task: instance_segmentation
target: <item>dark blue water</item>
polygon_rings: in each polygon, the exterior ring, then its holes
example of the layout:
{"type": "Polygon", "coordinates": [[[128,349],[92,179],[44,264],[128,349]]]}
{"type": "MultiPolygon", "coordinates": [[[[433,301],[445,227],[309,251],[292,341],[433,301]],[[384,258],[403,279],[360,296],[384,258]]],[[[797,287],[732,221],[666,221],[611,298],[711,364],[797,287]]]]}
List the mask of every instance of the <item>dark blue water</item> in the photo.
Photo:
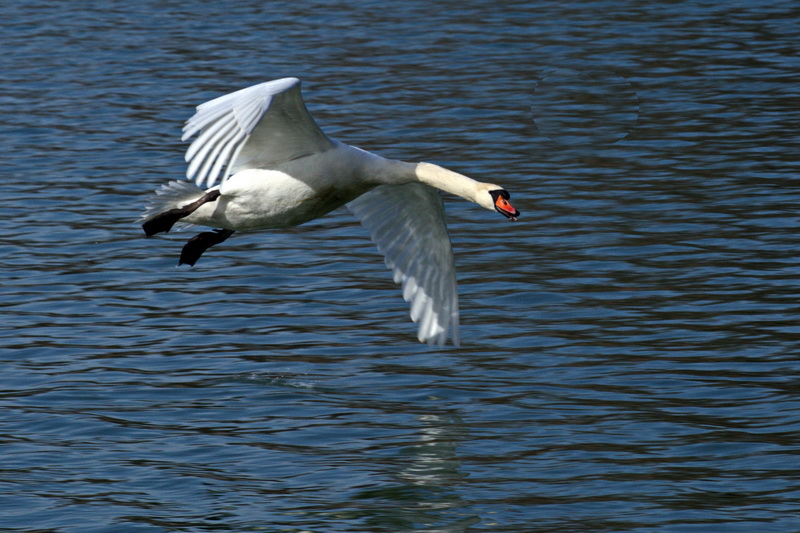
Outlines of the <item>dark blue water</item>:
{"type": "Polygon", "coordinates": [[[581,2],[457,2],[116,2],[32,1],[3,7],[0,106],[3,216],[0,220],[0,530],[22,532],[215,531],[324,532],[800,531],[800,260],[798,163],[800,15],[794,2],[581,2]],[[187,233],[145,240],[136,222],[150,191],[185,173],[180,128],[196,104],[244,86],[284,76],[302,77],[308,106],[328,134],[391,158],[433,161],[473,177],[506,185],[523,217],[515,224],[457,198],[445,198],[460,283],[463,347],[438,349],[418,344],[404,302],[365,232],[345,210],[291,231],[238,235],[210,251],[193,269],[174,267],[187,233]]]}

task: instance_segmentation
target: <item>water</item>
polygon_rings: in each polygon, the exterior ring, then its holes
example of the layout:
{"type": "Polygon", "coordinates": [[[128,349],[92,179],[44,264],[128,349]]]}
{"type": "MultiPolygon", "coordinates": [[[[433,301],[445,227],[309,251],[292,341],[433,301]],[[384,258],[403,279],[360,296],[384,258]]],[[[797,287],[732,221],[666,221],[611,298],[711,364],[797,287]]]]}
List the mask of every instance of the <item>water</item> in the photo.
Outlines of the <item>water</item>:
{"type": "Polygon", "coordinates": [[[798,27],[800,16],[793,2],[702,2],[460,3],[451,7],[422,2],[94,2],[37,1],[4,6],[2,119],[4,215],[0,221],[0,324],[1,382],[0,524],[4,531],[69,532],[253,531],[288,532],[800,531],[800,448],[798,203],[798,27]],[[432,161],[508,188],[522,216],[516,224],[455,198],[445,198],[460,282],[463,348],[434,349],[417,343],[405,304],[364,232],[344,210],[292,231],[238,235],[206,254],[194,269],[174,267],[186,233],[145,240],[135,222],[149,192],[184,172],[180,127],[197,103],[247,85],[289,75],[302,77],[308,106],[329,135],[390,157],[432,161]]]}

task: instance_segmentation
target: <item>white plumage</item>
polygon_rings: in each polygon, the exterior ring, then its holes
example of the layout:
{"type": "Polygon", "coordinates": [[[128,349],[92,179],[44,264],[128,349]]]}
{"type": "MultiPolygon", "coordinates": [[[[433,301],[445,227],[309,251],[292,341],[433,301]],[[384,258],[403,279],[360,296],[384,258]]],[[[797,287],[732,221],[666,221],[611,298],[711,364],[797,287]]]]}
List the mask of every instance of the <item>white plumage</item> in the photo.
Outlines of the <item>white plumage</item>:
{"type": "Polygon", "coordinates": [[[303,224],[345,204],[369,231],[411,306],[411,317],[419,326],[418,338],[423,342],[443,345],[450,336],[454,345],[459,346],[459,309],[453,257],[438,189],[456,194],[514,220],[519,214],[508,201],[509,194],[499,186],[480,182],[430,163],[409,163],[386,159],[326,137],[308,112],[300,94],[300,81],[292,77],[252,86],[202,104],[184,127],[183,141],[197,135],[187,150],[187,177],[198,185],[173,181],[158,191],[142,218],[146,235],[168,231],[177,221],[222,229],[197,235],[184,248],[180,262],[193,264],[208,247],[218,244],[235,231],[286,227],[303,224]]]}

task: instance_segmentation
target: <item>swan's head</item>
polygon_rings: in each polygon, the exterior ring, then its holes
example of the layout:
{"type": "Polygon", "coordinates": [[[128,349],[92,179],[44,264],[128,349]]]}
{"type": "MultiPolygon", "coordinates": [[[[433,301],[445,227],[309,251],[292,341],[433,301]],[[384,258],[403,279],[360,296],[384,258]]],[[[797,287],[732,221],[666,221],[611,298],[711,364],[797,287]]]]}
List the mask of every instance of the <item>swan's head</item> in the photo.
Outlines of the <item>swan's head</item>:
{"type": "Polygon", "coordinates": [[[485,208],[496,211],[515,222],[520,212],[513,207],[509,201],[510,195],[505,189],[495,185],[489,185],[486,189],[479,194],[478,203],[485,208]]]}

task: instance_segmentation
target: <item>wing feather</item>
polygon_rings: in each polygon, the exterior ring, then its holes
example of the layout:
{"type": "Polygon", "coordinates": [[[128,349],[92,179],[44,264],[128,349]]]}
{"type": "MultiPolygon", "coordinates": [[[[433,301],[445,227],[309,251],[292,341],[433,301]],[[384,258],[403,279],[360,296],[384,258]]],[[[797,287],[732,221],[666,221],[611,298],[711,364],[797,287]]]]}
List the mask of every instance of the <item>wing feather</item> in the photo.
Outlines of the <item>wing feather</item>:
{"type": "Polygon", "coordinates": [[[457,288],[452,250],[445,222],[444,211],[438,191],[424,184],[412,183],[401,185],[382,185],[368,192],[346,205],[369,231],[378,248],[384,255],[387,266],[392,270],[395,282],[402,284],[404,299],[410,303],[410,316],[418,325],[418,337],[420,341],[443,346],[450,336],[455,347],[459,345],[459,314],[457,288]]]}
{"type": "Polygon", "coordinates": [[[187,177],[194,176],[197,184],[202,187],[211,166],[224,145],[223,143],[227,136],[236,131],[236,125],[232,123],[223,121],[218,121],[221,127],[210,129],[201,135],[202,144],[197,143],[199,149],[190,161],[187,171],[187,177]],[[202,139],[205,134],[209,134],[206,138],[202,139]]]}
{"type": "Polygon", "coordinates": [[[300,90],[300,81],[295,78],[285,78],[252,86],[211,100],[198,106],[195,115],[188,120],[184,126],[182,140],[187,140],[200,132],[188,148],[186,155],[188,179],[193,180],[200,186],[212,186],[236,172],[249,168],[271,168],[278,164],[310,154],[327,150],[333,146],[333,142],[323,133],[305,107],[300,90]]]}

